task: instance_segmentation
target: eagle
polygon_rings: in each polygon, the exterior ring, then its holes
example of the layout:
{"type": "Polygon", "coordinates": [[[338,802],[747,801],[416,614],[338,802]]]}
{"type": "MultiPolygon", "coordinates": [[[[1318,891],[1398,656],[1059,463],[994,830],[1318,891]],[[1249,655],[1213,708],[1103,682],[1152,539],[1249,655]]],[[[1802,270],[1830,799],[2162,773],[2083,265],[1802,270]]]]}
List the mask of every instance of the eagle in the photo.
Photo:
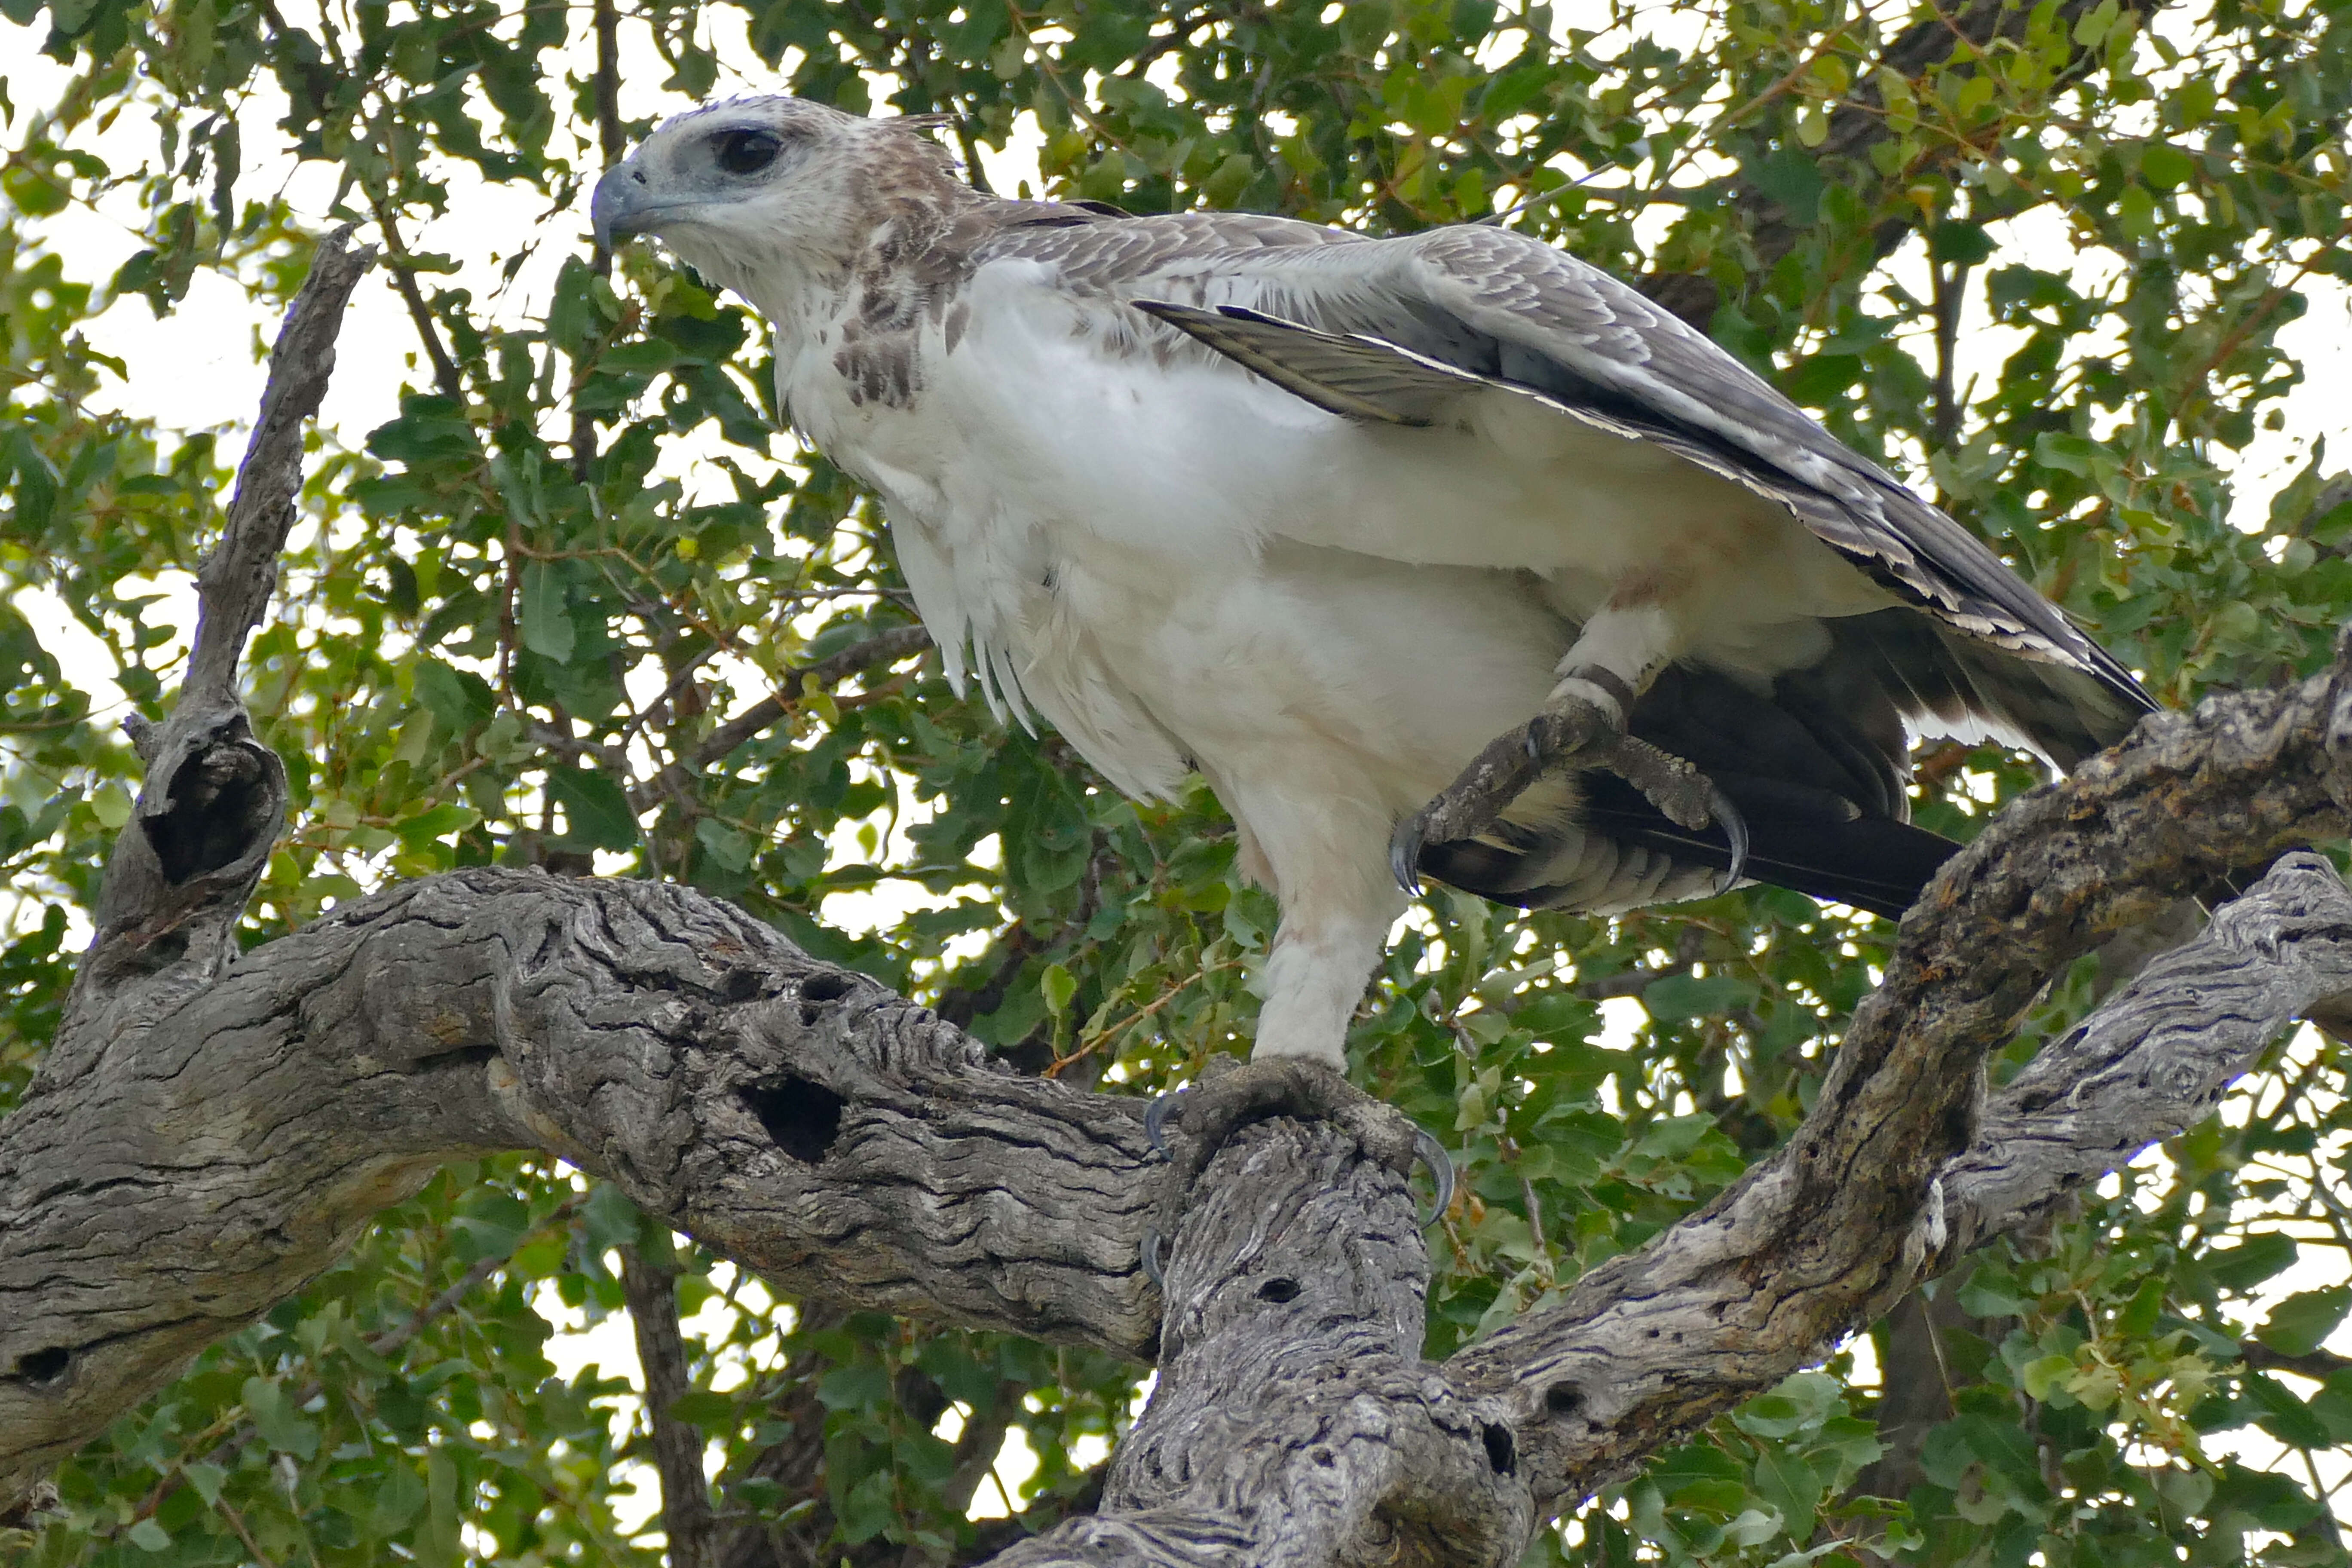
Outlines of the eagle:
{"type": "Polygon", "coordinates": [[[881,498],[902,572],[958,692],[975,681],[1000,713],[1043,715],[1112,784],[1136,797],[1167,797],[1197,770],[1234,820],[1240,867],[1279,901],[1252,1055],[1345,1069],[1345,1034],[1419,875],[1514,904],[1608,913],[1714,894],[1749,878],[1896,917],[1957,847],[1908,821],[1909,746],[1919,735],[1999,740],[2065,767],[2118,740],[2153,703],[2128,670],[1956,522],[1844,444],[1721,348],[1617,279],[1528,235],[1475,224],[1382,238],[1270,215],[1200,211],[1135,216],[1102,203],[1011,200],[970,186],[919,121],[866,118],[782,96],[709,104],[667,121],[597,183],[591,213],[600,243],[650,235],[772,323],[780,404],[805,439],[881,498]]]}

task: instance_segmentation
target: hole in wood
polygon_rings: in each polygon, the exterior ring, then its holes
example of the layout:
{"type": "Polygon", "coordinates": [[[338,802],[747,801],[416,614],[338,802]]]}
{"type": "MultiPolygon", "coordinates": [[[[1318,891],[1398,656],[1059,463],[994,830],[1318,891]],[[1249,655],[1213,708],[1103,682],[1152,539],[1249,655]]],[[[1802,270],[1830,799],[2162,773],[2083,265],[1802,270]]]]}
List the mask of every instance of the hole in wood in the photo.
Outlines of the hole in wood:
{"type": "Polygon", "coordinates": [[[839,973],[822,973],[806,977],[799,985],[801,1021],[803,1026],[813,1026],[821,1016],[820,1005],[839,1000],[850,993],[853,982],[839,973]]]}
{"type": "Polygon", "coordinates": [[[778,1148],[791,1159],[808,1165],[821,1163],[837,1138],[845,1103],[844,1098],[816,1082],[790,1075],[779,1080],[747,1087],[740,1091],[744,1103],[751,1110],[778,1148]]]}
{"type": "Polygon", "coordinates": [[[53,1384],[63,1378],[70,1361],[70,1352],[64,1347],[49,1347],[26,1353],[17,1360],[16,1372],[19,1377],[37,1386],[53,1384]]]}
{"type": "Polygon", "coordinates": [[[1507,1476],[1514,1473],[1516,1466],[1516,1447],[1513,1436],[1507,1426],[1488,1422],[1482,1426],[1482,1439],[1492,1469],[1498,1475],[1507,1476]]]}
{"type": "Polygon", "coordinates": [[[172,782],[169,805],[163,816],[143,818],[142,825],[167,879],[175,885],[233,864],[247,851],[254,835],[268,817],[263,767],[244,745],[216,745],[184,765],[172,782]]]}
{"type": "Polygon", "coordinates": [[[1575,1415],[1584,1407],[1586,1397],[1580,1387],[1569,1381],[1552,1384],[1547,1390],[1544,1396],[1547,1411],[1556,1418],[1566,1418],[1575,1415]]]}
{"type": "Polygon", "coordinates": [[[1285,1303],[1295,1300],[1300,1293],[1300,1287],[1295,1279],[1278,1277],[1268,1280],[1262,1285],[1256,1293],[1260,1300],[1275,1303],[1285,1303]]]}

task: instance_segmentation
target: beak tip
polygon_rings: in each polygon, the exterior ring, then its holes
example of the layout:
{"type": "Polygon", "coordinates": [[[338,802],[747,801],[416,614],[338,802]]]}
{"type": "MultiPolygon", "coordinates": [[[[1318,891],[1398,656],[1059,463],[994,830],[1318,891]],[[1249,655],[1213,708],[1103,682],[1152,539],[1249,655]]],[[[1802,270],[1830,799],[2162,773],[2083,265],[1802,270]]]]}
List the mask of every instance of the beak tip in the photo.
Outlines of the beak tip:
{"type": "Polygon", "coordinates": [[[598,182],[591,197],[590,209],[592,230],[597,247],[607,254],[612,252],[616,242],[627,238],[637,231],[627,222],[628,192],[623,178],[625,164],[610,169],[598,182]]]}

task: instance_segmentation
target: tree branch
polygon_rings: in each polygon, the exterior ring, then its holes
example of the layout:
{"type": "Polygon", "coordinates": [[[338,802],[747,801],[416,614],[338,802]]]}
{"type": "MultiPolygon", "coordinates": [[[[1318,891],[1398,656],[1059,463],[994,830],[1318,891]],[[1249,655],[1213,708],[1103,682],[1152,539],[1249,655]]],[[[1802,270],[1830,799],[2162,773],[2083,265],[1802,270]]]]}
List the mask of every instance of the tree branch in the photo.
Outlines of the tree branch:
{"type": "Polygon", "coordinates": [[[693,1390],[693,1383],[678,1318],[674,1266],[650,1258],[643,1245],[623,1247],[621,1281],[633,1324],[642,1375],[644,1400],[661,1487],[662,1509],[669,1568],[715,1568],[713,1513],[703,1464],[704,1438],[698,1427],[670,1414],[674,1405],[693,1390]]]}
{"type": "MultiPolygon", "coordinates": [[[[1008,1074],[961,1032],[866,980],[809,960],[763,924],[686,889],[481,869],[390,889],[246,955],[235,967],[89,1048],[110,1067],[69,1092],[47,1073],[0,1133],[0,1496],[171,1376],[181,1358],[301,1288],[376,1209],[413,1193],[438,1162],[511,1146],[548,1150],[615,1181],[646,1210],[795,1292],[1150,1357],[1160,1314],[1136,1261],[1169,1176],[1143,1143],[1137,1102],[1008,1074]]],[[[2066,959],[2221,866],[2343,826],[2337,797],[2352,757],[2352,698],[2341,666],[2284,692],[2242,694],[2150,721],[2133,742],[1997,818],[1907,921],[1884,990],[1860,1009],[1813,1119],[1783,1155],[1642,1253],[1595,1270],[1559,1310],[1530,1318],[1442,1367],[1402,1370],[1466,1445],[1501,1428],[1525,1498],[1448,1484],[1481,1541],[1496,1517],[1533,1520],[1822,1351],[1939,1256],[1913,1234],[1931,1181],[1968,1139],[1979,1057],[2066,959]]],[[[1213,1166],[1178,1238],[1171,1291],[1190,1301],[1218,1247],[1224,1177],[1213,1166]]],[[[1255,1246],[1306,1248],[1349,1231],[1335,1212],[1260,1192],[1255,1246]]],[[[1307,1162],[1323,1129],[1276,1121],[1223,1155],[1307,1162]]],[[[1409,1235],[1367,1166],[1362,1237],[1409,1235]]],[[[1070,1528],[1126,1552],[1143,1527],[1106,1516],[1070,1528]]],[[[1178,1506],[1138,1479],[1113,1486],[1113,1510],[1178,1506]]],[[[1361,1392],[1323,1346],[1310,1355],[1334,1400],[1361,1392]]],[[[1171,1317],[1171,1335],[1201,1333],[1208,1303],[1171,1317]]],[[[2264,954],[2225,910],[2217,937],[2264,954]]],[[[1315,1527],[1355,1529],[1360,1498],[1315,1527]]]]}
{"type": "Polygon", "coordinates": [[[2127,1163],[2148,1144],[2201,1121],[2217,1108],[2228,1083],[2245,1071],[2292,1021],[2352,989],[2352,894],[2324,857],[2299,851],[2286,856],[2245,896],[2221,908],[2202,933],[2151,963],[2075,1029],[2044,1047],[1988,1106],[1980,1136],[1941,1176],[1946,1236],[1929,1258],[1930,1271],[1938,1270],[1997,1235],[2032,1226],[2068,1195],[2127,1163]]]}
{"type": "Polygon", "coordinates": [[[1945,868],[1905,920],[1882,985],[1858,1006],[1814,1109],[1787,1146],[1645,1248],[1596,1268],[1556,1307],[1516,1322],[1457,1358],[1464,1376],[1512,1393],[1514,1419],[1540,1497],[1579,1496],[1627,1473],[1643,1453],[1786,1374],[1893,1304],[1948,1247],[1927,1202],[1945,1163],[1974,1145],[1983,1057],[2007,1038],[2049,975],[2116,930],[2151,919],[2197,886],[2343,828],[2352,788],[2352,640],[2340,640],[2335,665],[2293,689],[2211,699],[2192,715],[2152,714],[2124,744],[2013,803],[1945,868]]]}
{"type": "Polygon", "coordinates": [[[333,346],[352,290],[376,257],[373,247],[351,250],[347,226],[323,237],[275,347],[258,417],[238,475],[223,540],[198,569],[198,621],[187,679],[169,720],[159,728],[141,720],[125,722],[147,773],[140,797],[110,857],[97,915],[97,936],[81,964],[57,1043],[45,1062],[43,1081],[69,1082],[89,1065],[74,1047],[108,1033],[92,1011],[121,1013],[159,1001],[150,976],[172,992],[204,984],[235,952],[234,929],[285,820],[286,774],[277,757],[256,740],[236,685],[243,647],[276,589],[277,560],[294,521],[301,478],[302,431],[322,400],[333,363],[333,346]]]}

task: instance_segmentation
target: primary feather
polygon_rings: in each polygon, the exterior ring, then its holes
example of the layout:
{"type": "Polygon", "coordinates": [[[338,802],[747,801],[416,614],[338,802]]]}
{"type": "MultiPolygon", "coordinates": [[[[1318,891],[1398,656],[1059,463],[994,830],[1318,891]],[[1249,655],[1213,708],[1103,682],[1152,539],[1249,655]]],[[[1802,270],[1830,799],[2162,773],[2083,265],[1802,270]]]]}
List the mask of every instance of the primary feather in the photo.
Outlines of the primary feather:
{"type": "MultiPolygon", "coordinates": [[[[599,231],[656,233],[708,277],[745,295],[775,326],[780,398],[808,439],[884,499],[904,574],[959,689],[973,679],[1003,710],[1042,714],[1122,791],[1159,796],[1197,768],[1236,820],[1245,869],[1272,887],[1282,907],[1255,1049],[1344,1064],[1344,1031],[1402,900],[1387,869],[1389,835],[1492,740],[1528,721],[1568,668],[1606,671],[1640,693],[1629,729],[1701,768],[1749,823],[1748,874],[1892,915],[1907,905],[1953,847],[1907,824],[1907,744],[1916,732],[2000,737],[2066,765],[2118,738],[2150,704],[2131,676],[1973,537],[1857,454],[1702,336],[1607,276],[1527,236],[1473,226],[1381,240],[1255,214],[1129,216],[1092,205],[1004,201],[962,184],[937,146],[906,128],[784,98],[700,109],[665,125],[597,187],[599,231]]],[[[1731,859],[1720,832],[1682,828],[1609,774],[1548,778],[1476,839],[1428,847],[1423,870],[1496,899],[1606,912],[1718,891],[1731,859]]]]}

